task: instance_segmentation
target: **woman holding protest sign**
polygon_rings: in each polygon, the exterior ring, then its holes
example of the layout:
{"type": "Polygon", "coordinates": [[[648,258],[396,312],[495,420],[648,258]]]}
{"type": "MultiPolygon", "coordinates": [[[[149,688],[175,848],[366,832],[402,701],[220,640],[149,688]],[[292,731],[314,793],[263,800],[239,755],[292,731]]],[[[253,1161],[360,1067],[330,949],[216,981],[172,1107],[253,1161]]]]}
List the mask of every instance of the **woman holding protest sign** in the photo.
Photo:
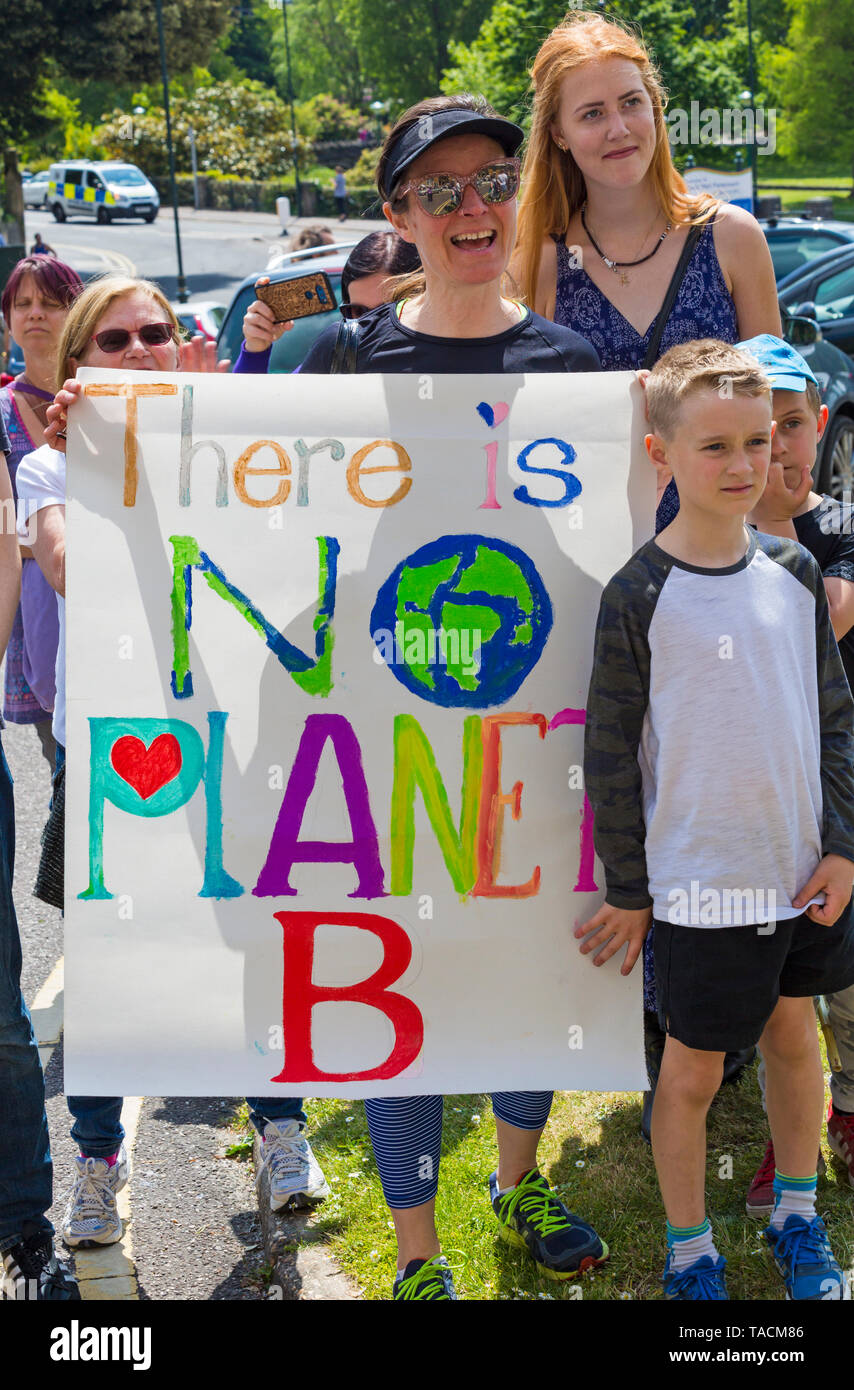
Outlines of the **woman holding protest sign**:
{"type": "MultiPolygon", "coordinates": [[[[532,64],[533,118],[524,167],[518,241],[511,268],[528,302],[553,321],[570,325],[597,347],[604,370],[649,370],[669,346],[709,336],[732,343],[760,333],[781,334],[774,270],[763,232],[749,211],[706,195],[691,195],[673,162],[664,114],[665,96],[660,77],[644,45],[627,26],[596,14],[577,10],[552,30],[532,64]]],[[[644,952],[644,1006],[649,1080],[654,1088],[665,1037],[657,1021],[651,933],[644,952]]],[[[660,475],[656,531],[671,523],[678,510],[678,493],[669,475],[660,475]]],[[[744,1053],[728,1055],[726,1077],[733,1080],[750,1057],[744,1053]]],[[[641,1131],[648,1140],[653,1089],[646,1093],[641,1131]]]]}
{"type": "MultiPolygon", "coordinates": [[[[81,294],[66,323],[58,351],[60,389],[49,411],[51,421],[45,435],[59,447],[44,446],[24,460],[21,467],[21,495],[30,516],[39,516],[33,539],[34,554],[57,595],[61,638],[56,670],[57,700],[53,722],[60,754],[52,812],[47,828],[37,891],[60,907],[63,899],[64,855],[65,654],[64,647],[65,538],[65,471],[64,436],[67,412],[83,388],[72,376],[79,366],[162,372],[228,370],[229,362],[215,363],[215,345],[199,338],[182,343],[180,326],[165,296],[154,283],[115,275],[96,280],[81,294]]],[[[63,1221],[63,1237],[67,1245],[110,1244],[121,1238],[122,1230],[115,1197],[127,1179],[121,1097],[68,1097],[68,1104],[75,1121],[71,1134],[80,1147],[74,1184],[63,1221]]],[[[269,1133],[266,1156],[271,1166],[271,1199],[278,1207],[295,1198],[317,1200],[329,1191],[301,1129],[306,1121],[299,1098],[250,1099],[252,1117],[262,1134],[265,1124],[269,1133]]]]}
{"type": "MultiPolygon", "coordinates": [[[[504,277],[515,234],[521,128],[496,116],[483,99],[466,95],[426,99],[401,116],[384,142],[376,177],[386,217],[401,237],[417,248],[422,269],[398,284],[398,299],[320,335],[302,366],[302,372],[500,373],[598,371],[597,353],[574,332],[547,321],[504,293],[504,277]]],[[[384,1192],[393,1216],[398,1245],[398,1272],[392,1292],[396,1300],[447,1300],[456,1298],[449,1265],[441,1254],[435,1223],[443,1108],[441,1095],[366,1099],[367,1118],[384,1192]]],[[[551,1108],[551,1091],[493,1093],[499,1155],[498,1168],[490,1180],[490,1197],[501,1237],[527,1250],[548,1278],[569,1278],[606,1260],[609,1251],[593,1229],[565,1208],[537,1168],[537,1146],[551,1108]]],[[[245,343],[236,369],[266,371],[271,344],[283,330],[265,304],[255,302],[244,320],[245,343]]]]}
{"type": "MultiPolygon", "coordinates": [[[[53,257],[31,256],[17,262],[7,282],[0,303],[5,321],[24,356],[24,369],[0,394],[0,415],[11,441],[8,463],[13,490],[19,461],[43,443],[47,406],[53,401],[58,343],[69,307],[83,286],[77,271],[53,257]]],[[[55,696],[55,666],[58,631],[55,597],[26,546],[22,550],[21,600],[6,653],[4,715],[9,722],[34,725],[47,760],[54,771],[55,751],[50,718],[55,696]]]]}

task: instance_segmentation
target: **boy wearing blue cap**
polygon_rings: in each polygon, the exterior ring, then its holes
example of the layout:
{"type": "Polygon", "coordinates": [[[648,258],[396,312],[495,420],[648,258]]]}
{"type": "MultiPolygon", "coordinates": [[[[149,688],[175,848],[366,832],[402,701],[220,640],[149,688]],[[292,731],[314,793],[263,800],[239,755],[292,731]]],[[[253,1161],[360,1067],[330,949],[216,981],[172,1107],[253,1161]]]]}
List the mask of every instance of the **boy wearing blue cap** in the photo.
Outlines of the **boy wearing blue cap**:
{"type": "Polygon", "coordinates": [[[724,1264],[705,1211],[706,1115],[721,1082],[725,1053],[760,1044],[767,1069],[767,1109],[777,1157],[776,1203],[765,1237],[791,1300],[849,1299],[852,1294],[815,1209],[815,1162],[822,1120],[824,1082],[811,998],[854,984],[854,929],[850,896],[854,879],[854,704],[834,638],[820,568],[803,546],[747,529],[744,522],[765,492],[773,431],[770,382],[756,362],[731,345],[705,339],[672,348],[659,360],[646,383],[649,457],[675,478],[680,500],[679,515],[616,574],[602,594],[585,728],[585,785],[594,813],[594,844],[605,869],[606,903],[576,934],[599,966],[626,945],[623,974],[632,970],[653,918],[657,1000],[666,1040],[652,1116],[652,1147],[668,1222],[664,1297],[685,1301],[727,1299],[724,1264]]]}
{"type": "MultiPolygon", "coordinates": [[[[817,379],[802,355],[781,339],[767,333],[737,345],[756,359],[772,383],[774,428],[767,488],[749,519],[763,533],[799,540],[817,560],[822,572],[833,627],[849,684],[854,687],[854,506],[812,490],[817,447],[827,425],[828,409],[821,401],[817,379]]],[[[827,1118],[828,1144],[847,1169],[849,1185],[854,1189],[854,985],[827,998],[830,1025],[834,1032],[842,1067],[831,1074],[831,1102],[827,1118]]],[[[773,1210],[774,1147],[771,1139],[748,1192],[746,1206],[749,1215],[766,1216],[773,1210]]]]}

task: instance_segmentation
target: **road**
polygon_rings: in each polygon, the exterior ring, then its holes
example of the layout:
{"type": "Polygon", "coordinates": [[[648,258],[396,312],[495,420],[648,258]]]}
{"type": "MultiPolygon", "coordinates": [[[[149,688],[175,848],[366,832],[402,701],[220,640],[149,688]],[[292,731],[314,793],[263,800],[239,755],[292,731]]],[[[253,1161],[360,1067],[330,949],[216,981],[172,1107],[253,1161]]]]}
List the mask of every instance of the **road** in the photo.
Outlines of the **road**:
{"type": "MultiPolygon", "coordinates": [[[[37,230],[56,253],[86,277],[111,271],[142,275],[157,281],[171,300],[177,298],[177,263],[174,221],[171,208],[162,208],[156,221],[150,225],[139,221],[120,221],[102,227],[89,219],[73,219],[60,224],[47,212],[28,210],[25,217],[28,245],[37,230]]],[[[264,272],[271,247],[282,247],[281,226],[274,215],[181,209],[179,218],[184,272],[191,299],[213,299],[227,304],[236,285],[248,274],[264,272]]],[[[341,224],[334,220],[328,223],[337,241],[352,241],[379,227],[388,227],[385,222],[353,219],[341,224]]],[[[291,220],[292,228],[324,222],[324,218],[291,220]]]]}
{"type": "MultiPolygon", "coordinates": [[[[225,1148],[241,1136],[226,1127],[242,1098],[168,1098],[128,1098],[122,1111],[132,1169],[129,1184],[118,1200],[126,1231],[121,1244],[76,1254],[76,1269],[85,1300],[266,1300],[270,1265],[264,1249],[251,1164],[226,1157],[225,1148]]],[[[31,896],[50,793],[49,774],[33,727],[6,725],[3,744],[15,782],[17,849],[14,892],[23,945],[23,987],[42,1049],[55,1177],[55,1203],[50,1215],[59,1230],[77,1151],[69,1135],[70,1121],[62,1085],[63,929],[61,914],[31,896]]],[[[26,212],[28,241],[36,231],[85,277],[112,271],[155,278],[172,299],[176,294],[175,237],[171,213],[166,209],[153,225],[133,222],[99,226],[89,220],[57,224],[47,212],[26,212]]],[[[233,289],[248,273],[264,271],[270,247],[281,244],[277,218],[260,214],[195,212],[182,209],[181,226],[185,274],[192,297],[229,301],[233,289]]],[[[381,224],[355,221],[333,226],[337,240],[354,240],[381,224]]],[[[307,1298],[351,1296],[330,1292],[310,1292],[306,1279],[307,1298]]],[[[331,1264],[322,1273],[335,1276],[331,1264]]]]}

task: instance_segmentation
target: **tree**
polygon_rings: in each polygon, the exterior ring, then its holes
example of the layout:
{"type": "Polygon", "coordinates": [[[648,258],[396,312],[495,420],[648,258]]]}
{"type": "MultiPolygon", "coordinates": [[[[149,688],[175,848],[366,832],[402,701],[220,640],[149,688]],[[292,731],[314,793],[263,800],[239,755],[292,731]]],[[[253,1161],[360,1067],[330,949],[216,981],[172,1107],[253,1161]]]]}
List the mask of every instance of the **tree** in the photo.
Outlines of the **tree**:
{"type": "Polygon", "coordinates": [[[275,72],[271,60],[271,32],[270,17],[274,13],[267,4],[260,9],[243,2],[239,7],[234,25],[220,40],[219,48],[246,77],[273,88],[276,84],[275,72]]]}
{"type": "MultiPolygon", "coordinates": [[[[737,94],[745,84],[732,60],[737,43],[725,36],[714,42],[699,34],[698,6],[688,0],[627,0],[621,5],[605,3],[605,16],[631,21],[659,66],[669,95],[669,105],[689,111],[692,100],[709,107],[723,108],[737,105],[737,94]]],[[[442,79],[443,91],[470,90],[482,91],[501,113],[524,121],[530,104],[530,66],[544,37],[566,16],[566,6],[558,0],[498,0],[475,41],[471,45],[451,44],[451,65],[442,79]]],[[[719,23],[712,0],[708,0],[705,17],[709,23],[719,23]]]]}
{"type": "Polygon", "coordinates": [[[36,137],[48,130],[49,122],[42,113],[48,68],[55,41],[51,16],[44,16],[44,7],[39,0],[16,0],[15,4],[5,7],[0,32],[0,71],[3,75],[0,85],[0,133],[4,140],[23,141],[27,136],[36,137]]]}
{"type": "MultiPolygon", "coordinates": [[[[189,128],[195,130],[199,172],[215,171],[255,180],[280,176],[293,159],[288,109],[276,94],[256,83],[236,84],[225,82],[201,87],[187,95],[177,95],[171,105],[171,121],[177,168],[190,168],[189,128]]],[[[149,175],[165,175],[168,170],[164,111],[155,105],[145,115],[132,117],[124,111],[115,111],[111,119],[94,132],[94,138],[106,149],[108,158],[131,159],[142,166],[149,175]]],[[[309,147],[300,148],[300,159],[304,163],[309,147]]]]}
{"type": "MultiPolygon", "coordinates": [[[[160,63],[155,0],[45,0],[40,9],[50,12],[53,24],[59,36],[54,52],[62,54],[63,68],[77,79],[88,77],[102,78],[106,72],[114,82],[139,84],[160,79],[160,63]]],[[[205,62],[220,35],[225,31],[232,19],[229,0],[163,0],[162,8],[167,59],[170,74],[183,72],[205,62]]]]}
{"type": "Polygon", "coordinates": [[[788,36],[788,53],[779,73],[792,153],[823,168],[838,166],[854,170],[854,6],[854,0],[835,0],[831,6],[824,0],[791,0],[791,25],[788,36]]]}
{"type": "Polygon", "coordinates": [[[440,91],[442,75],[450,60],[451,44],[472,42],[492,7],[492,0],[407,0],[406,5],[394,0],[342,0],[341,18],[351,33],[361,58],[364,77],[381,97],[403,108],[440,91]]]}

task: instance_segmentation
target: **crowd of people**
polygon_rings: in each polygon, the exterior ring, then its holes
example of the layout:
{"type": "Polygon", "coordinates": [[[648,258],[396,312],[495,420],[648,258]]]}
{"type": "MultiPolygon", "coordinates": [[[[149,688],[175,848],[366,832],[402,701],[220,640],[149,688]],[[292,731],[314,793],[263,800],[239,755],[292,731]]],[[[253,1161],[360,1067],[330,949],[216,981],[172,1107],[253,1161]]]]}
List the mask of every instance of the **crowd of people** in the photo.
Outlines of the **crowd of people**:
{"type": "MultiPolygon", "coordinates": [[[[399,117],[383,144],[376,182],[390,230],[364,238],[343,273],[340,321],[319,334],[299,371],[483,373],[637,371],[646,389],[649,461],[660,479],[655,534],[605,587],[597,623],[585,740],[585,777],[606,884],[605,903],[575,934],[596,967],[624,950],[622,971],[642,970],[649,1089],[643,1106],[666,1217],[665,1298],[689,1302],[729,1297],[705,1202],[706,1114],[723,1078],[739,1075],[758,1051],[771,1139],[746,1199],[749,1213],[768,1218],[765,1238],[790,1300],[846,1299],[851,1291],[814,1207],[825,1090],[813,1000],[827,995],[843,1068],[832,1076],[827,1138],[854,1188],[854,737],[854,546],[851,508],[813,491],[813,466],[828,414],[809,364],[783,340],[771,258],[757,222],[742,209],[687,190],[671,159],[660,76],[635,33],[598,15],[574,12],[546,38],[532,68],[533,117],[523,160],[523,130],[471,94],[427,98],[399,117]],[[764,884],[776,897],[776,916],[724,918],[720,904],[735,884],[764,884]],[[700,882],[704,912],[673,908],[672,886],[700,882]],[[720,633],[732,634],[734,658],[721,660],[720,633]]],[[[24,353],[25,371],[0,393],[0,502],[15,493],[20,532],[0,535],[0,636],[6,648],[5,718],[35,725],[54,780],[36,892],[62,906],[64,789],[65,432],[81,365],[160,371],[217,369],[210,352],[185,344],[169,302],[151,282],[109,275],[86,286],[56,257],[38,254],[19,262],[3,294],[3,313],[24,353]]],[[[0,760],[0,1096],[16,1118],[0,1130],[0,1241],[6,1285],[43,1300],[78,1297],[72,1273],[53,1251],[51,1166],[39,1057],[20,989],[20,947],[11,893],[15,822],[8,770],[0,760]]],[[[398,1245],[394,1300],[454,1300],[457,1294],[435,1221],[444,1099],[440,1095],[367,1099],[369,1133],[398,1245]]],[[[493,1093],[498,1156],[488,1193],[498,1236],[523,1249],[548,1278],[571,1278],[609,1259],[608,1236],[566,1208],[538,1166],[538,1145],[553,1099],[546,1091],[493,1093]]],[[[68,1097],[78,1155],[61,1233],[67,1246],[108,1244],[122,1237],[115,1196],[127,1178],[119,1097],[68,1097]]],[[[329,1192],[310,1145],[303,1099],[249,1098],[274,1206],[321,1200],[329,1192]]],[[[248,308],[235,374],[267,372],[272,345],[287,329],[260,298],[248,308]]]]}

